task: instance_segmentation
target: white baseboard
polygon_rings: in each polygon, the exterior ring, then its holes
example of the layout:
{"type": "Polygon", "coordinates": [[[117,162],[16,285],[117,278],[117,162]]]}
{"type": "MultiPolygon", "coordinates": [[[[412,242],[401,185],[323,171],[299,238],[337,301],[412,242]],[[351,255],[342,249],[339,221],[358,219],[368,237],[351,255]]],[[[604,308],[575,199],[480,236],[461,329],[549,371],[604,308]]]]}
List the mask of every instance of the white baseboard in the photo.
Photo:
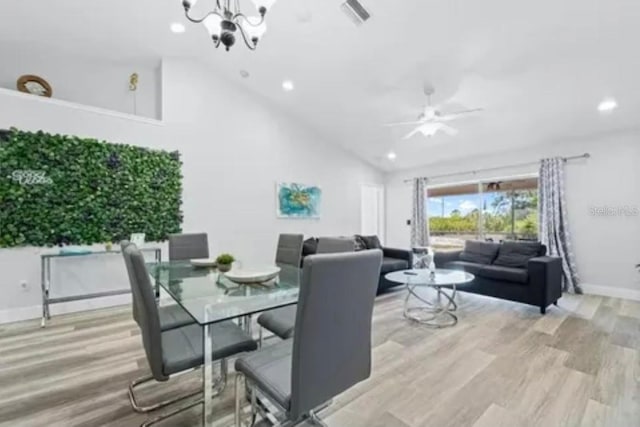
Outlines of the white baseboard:
{"type": "MultiPolygon", "coordinates": [[[[98,309],[122,305],[131,304],[131,294],[118,295],[88,300],[77,301],[50,305],[50,310],[52,317],[57,315],[98,309]]],[[[42,315],[42,305],[22,307],[0,310],[0,324],[36,319],[40,319],[42,315]]]]}
{"type": "Polygon", "coordinates": [[[7,309],[0,310],[0,324],[10,323],[20,321],[33,319],[37,318],[41,316],[42,310],[41,306],[32,306],[28,307],[23,307],[7,309]]]}
{"type": "Polygon", "coordinates": [[[580,284],[585,294],[589,294],[625,299],[637,301],[640,301],[640,290],[634,289],[605,286],[588,284],[580,284]]]}

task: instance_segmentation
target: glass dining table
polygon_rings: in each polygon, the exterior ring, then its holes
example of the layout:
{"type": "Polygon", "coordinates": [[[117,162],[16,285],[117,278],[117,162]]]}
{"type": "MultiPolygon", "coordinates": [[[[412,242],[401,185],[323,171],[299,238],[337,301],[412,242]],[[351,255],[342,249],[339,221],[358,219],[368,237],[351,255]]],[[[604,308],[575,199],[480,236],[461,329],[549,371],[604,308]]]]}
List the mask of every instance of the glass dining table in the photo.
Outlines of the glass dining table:
{"type": "Polygon", "coordinates": [[[212,399],[213,395],[213,369],[212,350],[215,339],[212,326],[219,322],[236,319],[242,324],[247,332],[251,333],[251,315],[297,303],[302,269],[294,267],[281,265],[279,276],[269,282],[258,284],[241,284],[233,282],[223,274],[214,269],[195,268],[187,261],[169,261],[171,262],[148,263],[147,268],[150,275],[155,282],[169,297],[183,308],[203,329],[203,398],[204,402],[203,419],[203,426],[213,425],[214,419],[212,399]]]}

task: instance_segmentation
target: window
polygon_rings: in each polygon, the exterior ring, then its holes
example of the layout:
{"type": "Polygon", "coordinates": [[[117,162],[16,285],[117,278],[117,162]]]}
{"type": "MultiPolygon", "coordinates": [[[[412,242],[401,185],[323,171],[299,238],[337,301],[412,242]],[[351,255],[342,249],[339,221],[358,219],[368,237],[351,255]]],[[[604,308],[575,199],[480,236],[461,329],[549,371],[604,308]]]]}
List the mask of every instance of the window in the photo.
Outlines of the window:
{"type": "Polygon", "coordinates": [[[457,250],[463,248],[465,240],[485,240],[498,242],[502,240],[537,240],[538,228],[538,178],[494,180],[490,182],[479,182],[432,188],[428,190],[427,208],[429,215],[429,226],[432,239],[432,246],[440,250],[457,250]]]}

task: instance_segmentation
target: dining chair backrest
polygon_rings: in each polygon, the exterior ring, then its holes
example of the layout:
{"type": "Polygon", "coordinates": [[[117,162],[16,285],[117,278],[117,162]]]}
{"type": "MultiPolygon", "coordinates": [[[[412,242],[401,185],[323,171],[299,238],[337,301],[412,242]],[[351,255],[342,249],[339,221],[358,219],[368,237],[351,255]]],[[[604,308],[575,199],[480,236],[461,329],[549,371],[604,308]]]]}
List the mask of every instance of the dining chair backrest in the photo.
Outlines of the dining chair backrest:
{"type": "Polygon", "coordinates": [[[281,265],[289,265],[299,267],[301,258],[304,239],[303,234],[280,234],[279,236],[276,255],[276,264],[281,265]]]}
{"type": "Polygon", "coordinates": [[[319,255],[312,255],[305,258],[297,308],[292,357],[292,373],[290,419],[296,419],[330,400],[337,395],[370,376],[371,368],[371,325],[373,308],[382,260],[382,250],[366,250],[361,252],[319,255]]]}
{"type": "MultiPolygon", "coordinates": [[[[129,280],[129,283],[131,283],[133,273],[132,271],[130,258],[125,250],[131,243],[129,240],[122,240],[120,243],[121,252],[123,257],[129,280]]],[[[139,323],[137,309],[136,304],[132,302],[132,311],[133,319],[137,322],[135,323],[139,323]]]]}
{"type": "Polygon", "coordinates": [[[349,252],[355,252],[355,242],[353,239],[347,238],[322,237],[318,239],[317,251],[315,253],[320,254],[334,253],[349,252]]]}
{"type": "Polygon", "coordinates": [[[164,373],[163,364],[162,341],[161,328],[157,304],[155,297],[155,292],[150,279],[145,263],[144,257],[135,244],[131,244],[125,248],[126,257],[128,255],[131,265],[132,276],[130,278],[133,301],[136,306],[138,318],[138,323],[141,330],[143,344],[149,366],[153,376],[158,381],[165,381],[169,379],[164,373]]]}
{"type": "Polygon", "coordinates": [[[209,252],[208,237],[206,233],[191,233],[189,234],[173,234],[169,236],[169,260],[174,261],[209,258],[209,252]]]}

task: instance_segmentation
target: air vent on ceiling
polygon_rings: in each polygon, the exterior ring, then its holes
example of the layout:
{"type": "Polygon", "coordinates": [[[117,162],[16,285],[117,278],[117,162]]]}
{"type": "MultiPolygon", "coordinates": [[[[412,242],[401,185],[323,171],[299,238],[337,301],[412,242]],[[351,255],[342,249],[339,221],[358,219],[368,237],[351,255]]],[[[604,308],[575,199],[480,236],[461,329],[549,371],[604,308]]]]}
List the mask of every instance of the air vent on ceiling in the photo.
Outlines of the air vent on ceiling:
{"type": "Polygon", "coordinates": [[[358,0],[346,0],[341,6],[343,10],[356,25],[360,25],[366,21],[370,18],[370,14],[358,0]]]}

